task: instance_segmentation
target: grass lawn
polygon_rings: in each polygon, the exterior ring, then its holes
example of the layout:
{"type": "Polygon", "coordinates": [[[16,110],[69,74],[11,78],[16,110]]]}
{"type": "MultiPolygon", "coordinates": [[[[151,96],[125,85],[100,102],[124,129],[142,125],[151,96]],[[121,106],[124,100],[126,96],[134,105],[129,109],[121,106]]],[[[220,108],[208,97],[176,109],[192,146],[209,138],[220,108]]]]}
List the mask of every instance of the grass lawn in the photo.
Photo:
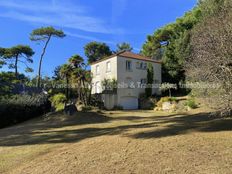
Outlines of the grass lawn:
{"type": "Polygon", "coordinates": [[[217,119],[208,117],[206,113],[202,112],[199,108],[194,111],[187,114],[169,114],[161,112],[147,111],[115,111],[78,113],[72,116],[65,116],[62,114],[56,114],[45,117],[38,118],[18,125],[0,130],[0,173],[27,173],[39,174],[87,173],[85,174],[94,173],[147,173],[213,173],[232,174],[232,119],[228,118],[223,118],[217,119]]]}

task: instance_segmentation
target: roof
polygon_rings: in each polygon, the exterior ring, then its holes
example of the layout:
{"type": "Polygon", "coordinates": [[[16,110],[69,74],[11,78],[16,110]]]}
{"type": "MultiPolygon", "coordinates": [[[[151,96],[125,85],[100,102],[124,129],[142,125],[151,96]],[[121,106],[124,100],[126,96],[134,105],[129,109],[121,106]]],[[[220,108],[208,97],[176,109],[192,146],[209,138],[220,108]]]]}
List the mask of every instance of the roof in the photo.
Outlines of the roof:
{"type": "Polygon", "coordinates": [[[93,65],[106,60],[116,56],[119,56],[127,58],[135,59],[140,60],[147,61],[155,63],[163,63],[160,61],[154,60],[148,57],[138,54],[133,53],[133,52],[126,51],[123,51],[119,52],[110,56],[99,60],[92,63],[90,64],[93,65]]]}

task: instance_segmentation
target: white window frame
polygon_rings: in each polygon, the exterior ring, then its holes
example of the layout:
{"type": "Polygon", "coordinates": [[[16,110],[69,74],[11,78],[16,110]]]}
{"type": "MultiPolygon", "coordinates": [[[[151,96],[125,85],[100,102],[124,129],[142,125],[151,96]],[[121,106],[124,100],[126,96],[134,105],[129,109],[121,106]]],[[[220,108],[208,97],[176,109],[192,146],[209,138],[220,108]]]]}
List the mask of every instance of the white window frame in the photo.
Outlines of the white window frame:
{"type": "Polygon", "coordinates": [[[100,66],[98,65],[96,65],[96,75],[99,75],[100,73],[100,66]]]}
{"type": "Polygon", "coordinates": [[[106,72],[111,72],[111,62],[109,61],[107,62],[106,63],[106,72]]]}

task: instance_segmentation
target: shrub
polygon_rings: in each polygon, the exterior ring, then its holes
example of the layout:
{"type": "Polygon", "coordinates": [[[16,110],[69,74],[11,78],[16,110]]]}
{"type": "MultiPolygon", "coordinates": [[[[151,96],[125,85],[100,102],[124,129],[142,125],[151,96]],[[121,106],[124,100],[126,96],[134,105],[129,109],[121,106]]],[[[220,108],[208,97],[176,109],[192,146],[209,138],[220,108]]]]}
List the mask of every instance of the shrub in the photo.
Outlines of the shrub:
{"type": "Polygon", "coordinates": [[[198,107],[194,99],[192,98],[191,98],[187,100],[185,104],[187,106],[191,108],[192,109],[194,109],[198,107]]]}
{"type": "Polygon", "coordinates": [[[82,109],[83,113],[84,112],[92,110],[92,107],[91,106],[83,106],[82,109]]]}
{"type": "Polygon", "coordinates": [[[58,93],[48,99],[51,101],[52,105],[55,109],[56,111],[60,111],[64,109],[65,105],[65,103],[67,100],[66,96],[64,94],[60,93],[58,93]]]}
{"type": "Polygon", "coordinates": [[[176,97],[172,97],[171,96],[170,101],[175,102],[177,101],[177,98],[176,97]]]}
{"type": "Polygon", "coordinates": [[[19,95],[7,96],[0,98],[0,128],[10,125],[27,120],[31,118],[39,116],[46,113],[46,112],[50,111],[50,102],[49,102],[47,97],[45,94],[27,95],[23,94],[25,95],[19,95]]]}
{"type": "Polygon", "coordinates": [[[139,108],[145,110],[153,110],[155,105],[156,105],[157,100],[155,98],[149,97],[151,98],[140,98],[139,101],[139,108]]]}

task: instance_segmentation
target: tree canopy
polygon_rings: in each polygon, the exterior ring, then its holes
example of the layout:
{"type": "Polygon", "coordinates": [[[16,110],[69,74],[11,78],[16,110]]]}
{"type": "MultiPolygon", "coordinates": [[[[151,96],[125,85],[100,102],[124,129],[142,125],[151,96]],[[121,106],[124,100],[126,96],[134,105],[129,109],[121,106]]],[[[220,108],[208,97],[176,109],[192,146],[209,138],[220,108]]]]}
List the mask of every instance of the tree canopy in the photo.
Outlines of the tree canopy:
{"type": "Polygon", "coordinates": [[[4,60],[3,56],[5,52],[5,48],[1,48],[0,46],[0,68],[2,68],[2,67],[5,63],[5,58],[4,60]]]}
{"type": "Polygon", "coordinates": [[[51,37],[56,37],[61,38],[65,37],[65,35],[63,31],[62,30],[58,30],[50,26],[48,27],[43,27],[33,30],[31,34],[30,35],[30,39],[33,41],[42,41],[46,40],[45,41],[49,39],[51,37]]]}
{"type": "Polygon", "coordinates": [[[91,42],[87,44],[84,48],[85,54],[88,59],[88,63],[90,63],[94,62],[103,58],[111,55],[112,53],[112,52],[109,47],[109,46],[104,43],[96,42],[91,42]]]}
{"type": "Polygon", "coordinates": [[[125,51],[132,51],[133,49],[129,43],[123,42],[121,43],[116,45],[117,47],[117,48],[116,52],[125,51]]]}
{"type": "Polygon", "coordinates": [[[29,63],[33,63],[33,61],[32,57],[34,54],[34,52],[30,46],[26,45],[18,45],[10,48],[6,48],[4,49],[4,53],[1,55],[6,59],[4,60],[9,60],[9,61],[13,60],[14,62],[13,64],[9,64],[9,67],[15,69],[15,75],[17,78],[18,74],[18,64],[19,62],[24,64],[25,66],[26,64],[26,70],[27,72],[31,72],[33,70],[27,66],[27,62],[29,63]],[[25,61],[24,61],[20,59],[25,59],[25,61]]]}
{"type": "Polygon", "coordinates": [[[188,12],[182,17],[177,19],[176,22],[167,25],[155,31],[153,35],[147,35],[147,39],[142,48],[141,53],[146,56],[151,57],[154,59],[162,59],[163,65],[162,70],[163,78],[162,76],[164,82],[177,83],[177,85],[180,81],[184,81],[185,78],[183,65],[184,59],[189,52],[189,44],[190,32],[193,27],[197,24],[201,17],[201,11],[199,7],[195,7],[192,11],[188,12]]]}
{"type": "Polygon", "coordinates": [[[77,55],[73,55],[70,59],[69,57],[69,60],[68,60],[71,65],[76,68],[80,68],[80,67],[84,66],[84,60],[80,55],[76,54],[77,55]]]}
{"type": "Polygon", "coordinates": [[[42,27],[34,30],[33,30],[31,34],[30,35],[30,39],[33,41],[43,41],[45,42],[40,58],[38,72],[37,87],[40,87],[41,73],[42,61],[46,51],[48,44],[50,41],[52,37],[62,38],[66,36],[62,30],[58,30],[52,27],[42,27]]]}

